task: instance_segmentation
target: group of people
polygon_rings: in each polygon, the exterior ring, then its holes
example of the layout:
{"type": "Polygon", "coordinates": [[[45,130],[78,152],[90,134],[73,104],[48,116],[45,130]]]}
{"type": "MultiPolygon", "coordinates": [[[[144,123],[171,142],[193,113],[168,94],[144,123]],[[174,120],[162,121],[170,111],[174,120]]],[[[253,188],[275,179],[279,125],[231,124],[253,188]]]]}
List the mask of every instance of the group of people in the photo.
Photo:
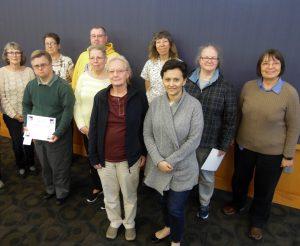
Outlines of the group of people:
{"type": "Polygon", "coordinates": [[[255,172],[254,195],[250,211],[251,224],[248,237],[259,241],[263,236],[262,229],[269,217],[273,195],[283,168],[293,166],[293,159],[299,134],[300,122],[299,96],[296,89],[282,78],[285,68],[284,58],[278,50],[269,49],[260,56],[257,65],[257,79],[245,83],[238,101],[234,88],[222,75],[220,50],[212,44],[201,46],[196,58],[196,68],[190,73],[178,54],[175,43],[170,33],[166,31],[155,33],[149,45],[149,58],[140,75],[145,81],[146,93],[136,88],[131,81],[132,72],[128,60],[115,51],[104,27],[93,27],[90,32],[90,47],[80,55],[74,68],[72,60],[60,53],[60,38],[55,32],[44,35],[45,50],[34,51],[31,55],[32,69],[24,66],[25,56],[19,43],[11,42],[4,47],[2,58],[8,64],[0,69],[0,96],[3,118],[11,137],[19,175],[36,174],[33,147],[42,166],[42,174],[45,186],[45,192],[42,197],[47,200],[55,196],[58,205],[65,203],[70,191],[70,168],[72,161],[72,118],[83,137],[85,149],[88,154],[91,185],[91,193],[86,199],[86,203],[94,203],[103,193],[106,212],[110,224],[106,233],[107,239],[116,239],[120,225],[125,226],[125,239],[131,241],[136,238],[135,221],[137,206],[137,192],[140,170],[145,164],[144,183],[159,193],[164,221],[163,227],[152,235],[151,241],[156,244],[169,237],[172,245],[180,245],[184,232],[184,209],[191,191],[198,183],[199,195],[199,210],[196,216],[203,221],[209,218],[210,202],[214,189],[214,172],[200,169],[212,150],[217,149],[219,156],[224,156],[236,140],[234,171],[232,182],[232,201],[221,210],[228,216],[245,210],[249,185],[255,172]],[[34,145],[23,145],[23,131],[27,131],[26,120],[28,114],[56,118],[56,129],[49,141],[34,140],[34,145]],[[120,190],[123,198],[124,216],[121,211],[120,190]]]}

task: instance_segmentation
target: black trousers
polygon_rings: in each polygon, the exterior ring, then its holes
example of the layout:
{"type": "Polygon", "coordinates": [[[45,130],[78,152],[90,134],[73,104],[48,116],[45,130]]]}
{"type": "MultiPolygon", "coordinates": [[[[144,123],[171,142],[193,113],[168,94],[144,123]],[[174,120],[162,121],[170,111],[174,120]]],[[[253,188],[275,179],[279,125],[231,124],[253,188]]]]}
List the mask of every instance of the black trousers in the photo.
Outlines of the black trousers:
{"type": "Polygon", "coordinates": [[[25,169],[26,167],[33,166],[34,164],[34,151],[33,142],[30,146],[28,145],[23,145],[23,124],[18,121],[18,120],[10,118],[7,114],[3,114],[3,119],[9,131],[12,140],[13,150],[15,156],[16,164],[17,165],[19,169],[25,169]]]}
{"type": "Polygon", "coordinates": [[[283,157],[282,155],[267,155],[251,151],[245,148],[241,150],[237,144],[235,151],[235,159],[234,172],[232,180],[233,204],[237,209],[244,207],[246,203],[249,185],[254,175],[254,196],[250,210],[251,226],[262,228],[269,218],[274,192],[282,172],[281,162],[283,157]]]}
{"type": "MultiPolygon", "coordinates": [[[[102,186],[100,178],[97,171],[93,166],[89,164],[89,170],[92,183],[91,184],[92,189],[96,189],[102,191],[102,186]]],[[[86,135],[82,134],[83,135],[84,145],[87,153],[88,155],[88,139],[86,135]]]]}

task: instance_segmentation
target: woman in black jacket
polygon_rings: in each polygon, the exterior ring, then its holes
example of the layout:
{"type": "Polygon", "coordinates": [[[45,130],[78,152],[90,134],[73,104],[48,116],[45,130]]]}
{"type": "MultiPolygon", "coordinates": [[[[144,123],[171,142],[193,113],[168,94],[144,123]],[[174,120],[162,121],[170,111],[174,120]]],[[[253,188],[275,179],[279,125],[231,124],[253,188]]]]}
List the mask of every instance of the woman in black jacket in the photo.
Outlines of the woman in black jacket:
{"type": "Polygon", "coordinates": [[[96,168],[100,177],[103,187],[105,207],[110,224],[106,234],[107,238],[112,239],[116,238],[119,227],[123,224],[125,228],[125,236],[126,240],[130,241],[134,240],[136,236],[135,227],[135,220],[137,205],[137,188],[139,181],[139,170],[145,163],[146,150],[143,139],[143,121],[148,108],[148,103],[145,93],[137,90],[128,84],[131,74],[130,66],[127,60],[123,57],[118,56],[113,58],[108,61],[107,66],[111,86],[97,93],[94,99],[94,103],[90,122],[89,141],[89,156],[91,164],[96,168]],[[119,193],[121,189],[124,204],[125,218],[122,220],[119,193]]]}

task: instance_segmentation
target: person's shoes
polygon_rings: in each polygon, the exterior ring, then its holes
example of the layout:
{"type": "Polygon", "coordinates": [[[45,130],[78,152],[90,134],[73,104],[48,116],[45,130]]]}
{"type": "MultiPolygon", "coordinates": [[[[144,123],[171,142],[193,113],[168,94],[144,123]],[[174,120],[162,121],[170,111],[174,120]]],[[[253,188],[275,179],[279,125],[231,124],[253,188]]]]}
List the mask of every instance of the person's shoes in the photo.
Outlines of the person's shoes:
{"type": "Polygon", "coordinates": [[[248,235],[249,237],[250,238],[256,241],[258,241],[262,239],[263,237],[262,229],[257,227],[251,227],[248,235]]]}
{"type": "Polygon", "coordinates": [[[88,204],[92,204],[96,203],[100,198],[101,200],[101,196],[103,193],[103,191],[102,191],[95,193],[91,192],[87,198],[85,198],[85,202],[88,204]]]}
{"type": "Polygon", "coordinates": [[[202,206],[202,204],[197,214],[197,217],[203,220],[207,220],[209,216],[209,205],[205,206],[202,206]]]}
{"type": "Polygon", "coordinates": [[[67,198],[68,197],[63,197],[65,198],[57,198],[56,201],[56,205],[60,206],[64,204],[66,202],[67,198]]]}
{"type": "Polygon", "coordinates": [[[18,173],[20,177],[25,178],[26,177],[26,173],[25,169],[22,168],[18,170],[18,173]]]}
{"type": "Polygon", "coordinates": [[[169,238],[170,233],[167,235],[161,238],[158,238],[156,235],[156,233],[158,233],[166,229],[165,228],[161,229],[161,230],[154,233],[151,237],[151,242],[157,244],[155,243],[159,243],[163,241],[168,238],[169,238]]]}
{"type": "Polygon", "coordinates": [[[239,214],[243,214],[246,210],[246,206],[242,207],[243,208],[238,209],[234,206],[231,204],[229,204],[225,206],[222,209],[222,213],[227,216],[233,215],[239,213],[239,214]]]}
{"type": "Polygon", "coordinates": [[[106,233],[106,238],[108,239],[112,239],[112,240],[116,238],[117,237],[118,229],[119,228],[116,228],[109,226],[106,233]]]}
{"type": "Polygon", "coordinates": [[[50,194],[46,192],[44,192],[41,196],[43,200],[48,200],[55,196],[55,194],[50,194]]]}
{"type": "Polygon", "coordinates": [[[129,229],[125,229],[125,239],[128,241],[134,241],[136,238],[136,232],[135,228],[131,228],[129,229]]]}
{"type": "Polygon", "coordinates": [[[4,184],[2,180],[0,180],[0,189],[4,187],[4,184]]]}
{"type": "Polygon", "coordinates": [[[38,173],[38,172],[35,166],[30,166],[29,169],[29,174],[36,176],[38,173]]]}

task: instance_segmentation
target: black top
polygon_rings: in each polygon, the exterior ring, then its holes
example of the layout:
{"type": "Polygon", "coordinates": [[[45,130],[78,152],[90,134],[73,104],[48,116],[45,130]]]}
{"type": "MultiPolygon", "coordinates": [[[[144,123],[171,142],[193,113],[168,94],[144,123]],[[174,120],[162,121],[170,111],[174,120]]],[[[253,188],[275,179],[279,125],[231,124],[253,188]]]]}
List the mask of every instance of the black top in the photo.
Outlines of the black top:
{"type": "MultiPolygon", "coordinates": [[[[147,152],[143,139],[143,123],[148,107],[148,102],[145,93],[136,89],[131,86],[128,86],[126,110],[126,124],[125,145],[126,155],[129,167],[133,165],[140,157],[142,155],[146,156],[147,152]]],[[[90,123],[89,134],[89,158],[92,165],[101,164],[103,167],[105,164],[105,150],[104,152],[105,144],[105,135],[108,117],[109,104],[108,103],[108,96],[112,87],[111,84],[110,86],[102,90],[95,95],[94,100],[90,123]]]]}

